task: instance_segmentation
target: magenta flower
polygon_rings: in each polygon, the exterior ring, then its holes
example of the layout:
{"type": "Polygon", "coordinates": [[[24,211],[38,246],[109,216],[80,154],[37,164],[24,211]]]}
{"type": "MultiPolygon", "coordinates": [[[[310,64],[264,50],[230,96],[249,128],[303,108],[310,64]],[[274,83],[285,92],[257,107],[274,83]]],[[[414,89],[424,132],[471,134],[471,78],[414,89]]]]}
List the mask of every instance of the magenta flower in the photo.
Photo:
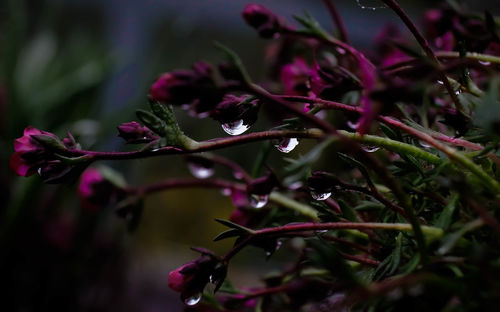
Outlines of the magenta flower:
{"type": "Polygon", "coordinates": [[[225,277],[226,271],[225,266],[216,267],[219,261],[209,250],[201,250],[202,254],[200,257],[195,260],[189,262],[174,270],[169,273],[168,286],[173,290],[181,293],[181,298],[185,300],[190,297],[202,293],[205,285],[211,281],[217,284],[216,288],[220,287],[225,277]]]}
{"type": "Polygon", "coordinates": [[[280,78],[283,85],[285,94],[290,95],[307,95],[309,89],[308,84],[308,80],[312,70],[307,64],[303,58],[296,57],[293,62],[286,65],[282,67],[281,72],[280,78]]]}
{"type": "Polygon", "coordinates": [[[10,168],[18,175],[27,177],[32,175],[42,168],[48,165],[49,157],[49,150],[32,136],[37,135],[43,135],[52,137],[57,139],[57,136],[49,132],[43,131],[30,126],[24,130],[24,135],[14,141],[14,146],[15,152],[10,159],[10,168]]]}
{"type": "Polygon", "coordinates": [[[117,127],[119,134],[118,136],[122,137],[125,140],[127,144],[134,144],[145,143],[153,141],[159,138],[154,135],[152,131],[148,128],[146,126],[142,126],[138,123],[134,121],[130,122],[124,123],[117,127]]]}
{"type": "Polygon", "coordinates": [[[78,195],[84,210],[91,213],[96,213],[112,201],[116,201],[119,194],[119,189],[103,177],[99,170],[94,168],[86,169],[81,176],[78,188],[78,195]]]}
{"type": "Polygon", "coordinates": [[[282,26],[279,19],[272,11],[261,5],[257,4],[248,4],[244,9],[242,15],[247,24],[256,29],[260,36],[264,38],[271,38],[277,33],[281,30],[282,26]]]}

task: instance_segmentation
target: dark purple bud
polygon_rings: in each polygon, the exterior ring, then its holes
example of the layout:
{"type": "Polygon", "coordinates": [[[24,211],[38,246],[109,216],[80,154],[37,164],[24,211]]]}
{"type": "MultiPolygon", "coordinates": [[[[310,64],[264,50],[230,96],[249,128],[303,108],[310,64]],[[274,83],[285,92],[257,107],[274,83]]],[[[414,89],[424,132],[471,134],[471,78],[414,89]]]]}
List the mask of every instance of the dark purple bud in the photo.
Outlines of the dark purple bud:
{"type": "Polygon", "coordinates": [[[329,173],[320,171],[317,171],[312,174],[312,176],[307,179],[307,185],[311,192],[315,194],[324,194],[331,193],[334,189],[338,182],[337,178],[333,176],[329,173]]]}
{"type": "Polygon", "coordinates": [[[316,63],[312,71],[310,82],[311,90],[315,95],[324,99],[336,101],[340,100],[343,95],[350,91],[359,90],[362,88],[361,84],[357,78],[344,68],[339,66],[320,66],[316,63]]]}
{"type": "Polygon", "coordinates": [[[257,178],[249,184],[247,186],[247,193],[251,194],[262,195],[267,195],[271,193],[274,188],[279,186],[279,182],[278,179],[275,174],[270,171],[268,171],[268,172],[265,176],[257,178]]]}
{"type": "Polygon", "coordinates": [[[215,82],[211,65],[205,62],[199,62],[194,64],[192,70],[176,70],[162,75],[154,82],[149,91],[149,97],[154,100],[174,105],[178,105],[189,104],[190,111],[197,115],[210,111],[220,100],[222,96],[215,82]]]}
{"type": "Polygon", "coordinates": [[[119,134],[118,136],[122,137],[125,140],[127,144],[134,144],[145,143],[153,141],[159,138],[154,135],[152,131],[148,128],[146,126],[142,126],[138,123],[134,121],[130,122],[124,123],[117,127],[119,134]]]}
{"type": "Polygon", "coordinates": [[[242,13],[242,15],[247,24],[256,29],[260,36],[264,38],[271,38],[280,31],[282,27],[279,18],[271,11],[265,7],[261,5],[257,4],[248,4],[242,13]]]}
{"type": "Polygon", "coordinates": [[[218,104],[215,109],[212,115],[213,119],[217,120],[222,124],[226,124],[231,123],[242,120],[244,125],[251,126],[257,119],[257,115],[259,107],[259,101],[253,97],[246,95],[240,96],[240,97],[228,94],[224,96],[223,101],[218,104]]]}

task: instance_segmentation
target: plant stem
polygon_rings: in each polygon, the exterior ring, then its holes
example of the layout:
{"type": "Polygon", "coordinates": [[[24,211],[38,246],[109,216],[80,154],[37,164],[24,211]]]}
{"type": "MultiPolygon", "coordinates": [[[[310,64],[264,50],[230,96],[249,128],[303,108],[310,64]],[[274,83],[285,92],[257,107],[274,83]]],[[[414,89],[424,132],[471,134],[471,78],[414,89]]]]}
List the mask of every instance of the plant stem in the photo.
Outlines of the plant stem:
{"type": "MultiPolygon", "coordinates": [[[[360,107],[354,106],[349,105],[337,102],[325,100],[317,98],[313,98],[301,96],[281,96],[284,98],[290,100],[304,102],[316,103],[321,104],[321,107],[327,109],[333,109],[357,113],[358,114],[362,114],[362,110],[360,107]]],[[[464,147],[475,150],[482,150],[483,148],[481,145],[470,142],[466,140],[449,137],[443,134],[439,133],[433,133],[432,137],[436,139],[450,144],[464,147]]],[[[404,124],[397,121],[387,116],[379,115],[377,118],[379,121],[392,126],[401,130],[408,132],[408,128],[400,126],[404,124]]],[[[412,131],[410,134],[414,133],[412,131]]]]}
{"type": "MultiPolygon", "coordinates": [[[[141,196],[172,189],[189,188],[217,188],[222,189],[227,188],[232,189],[236,189],[240,191],[246,192],[246,185],[221,179],[207,179],[185,178],[172,178],[150,185],[139,187],[129,187],[125,189],[128,193],[141,196]]],[[[312,220],[319,221],[316,210],[308,205],[298,202],[278,192],[272,192],[269,196],[270,201],[278,205],[294,211],[312,220]]]]}
{"type": "Polygon", "coordinates": [[[339,33],[339,36],[340,40],[346,43],[350,43],[349,42],[346,29],[342,19],[335,5],[332,0],[323,0],[323,2],[327,8],[334,23],[339,33]]]}

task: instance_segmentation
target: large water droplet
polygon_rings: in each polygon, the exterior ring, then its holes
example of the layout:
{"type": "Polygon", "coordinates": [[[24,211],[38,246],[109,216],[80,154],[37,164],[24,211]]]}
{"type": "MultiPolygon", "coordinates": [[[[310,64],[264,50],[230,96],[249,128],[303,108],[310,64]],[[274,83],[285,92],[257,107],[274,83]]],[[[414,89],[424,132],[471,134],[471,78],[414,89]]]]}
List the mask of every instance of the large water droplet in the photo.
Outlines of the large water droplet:
{"type": "Polygon", "coordinates": [[[184,300],[184,303],[189,306],[193,306],[200,302],[202,296],[200,292],[189,297],[184,300]]]}
{"type": "Polygon", "coordinates": [[[222,129],[227,133],[230,135],[239,135],[243,133],[247,130],[249,129],[249,125],[245,125],[242,120],[236,120],[238,121],[222,124],[222,129]]]}
{"type": "Polygon", "coordinates": [[[481,65],[488,66],[492,64],[488,61],[480,61],[482,60],[478,61],[481,65]]]}
{"type": "Polygon", "coordinates": [[[322,201],[327,199],[331,196],[331,192],[323,193],[319,193],[312,191],[310,193],[312,198],[316,200],[322,201]]]}
{"type": "Polygon", "coordinates": [[[299,143],[298,139],[294,138],[284,138],[277,144],[275,144],[275,146],[280,152],[287,153],[291,152],[299,143]]]}
{"type": "Polygon", "coordinates": [[[261,208],[265,206],[267,204],[268,200],[268,195],[263,195],[251,194],[249,200],[251,206],[255,208],[261,208]]]}
{"type": "Polygon", "coordinates": [[[380,148],[376,146],[365,145],[361,145],[361,148],[365,151],[369,153],[372,153],[378,151],[380,148]]]}
{"type": "Polygon", "coordinates": [[[193,176],[199,179],[204,179],[208,178],[214,174],[214,169],[205,167],[198,164],[192,163],[188,163],[188,167],[190,171],[193,176]]]}

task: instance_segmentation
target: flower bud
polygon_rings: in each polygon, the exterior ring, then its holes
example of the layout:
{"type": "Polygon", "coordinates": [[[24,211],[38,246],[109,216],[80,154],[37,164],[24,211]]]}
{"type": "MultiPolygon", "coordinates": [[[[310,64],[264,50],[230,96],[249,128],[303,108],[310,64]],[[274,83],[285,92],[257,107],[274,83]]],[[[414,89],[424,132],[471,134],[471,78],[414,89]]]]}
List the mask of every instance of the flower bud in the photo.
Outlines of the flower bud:
{"type": "Polygon", "coordinates": [[[134,144],[145,143],[153,141],[159,138],[154,135],[152,131],[148,128],[146,126],[142,126],[138,123],[134,121],[130,122],[124,123],[117,127],[119,134],[118,136],[122,137],[125,140],[127,144],[134,144]]]}
{"type": "Polygon", "coordinates": [[[242,15],[247,24],[256,29],[261,37],[266,38],[272,38],[275,34],[279,32],[282,27],[280,22],[277,16],[271,11],[265,7],[261,5],[257,4],[248,4],[243,11],[242,15]]]}
{"type": "Polygon", "coordinates": [[[315,64],[310,79],[311,91],[318,97],[328,100],[339,101],[342,97],[342,96],[348,92],[363,89],[358,79],[341,66],[320,66],[319,64],[315,64]]]}
{"type": "Polygon", "coordinates": [[[310,89],[308,81],[311,74],[311,68],[307,64],[304,59],[300,58],[295,58],[293,62],[288,64],[282,67],[281,72],[280,78],[282,83],[284,87],[285,94],[290,95],[307,95],[310,89]]]}

